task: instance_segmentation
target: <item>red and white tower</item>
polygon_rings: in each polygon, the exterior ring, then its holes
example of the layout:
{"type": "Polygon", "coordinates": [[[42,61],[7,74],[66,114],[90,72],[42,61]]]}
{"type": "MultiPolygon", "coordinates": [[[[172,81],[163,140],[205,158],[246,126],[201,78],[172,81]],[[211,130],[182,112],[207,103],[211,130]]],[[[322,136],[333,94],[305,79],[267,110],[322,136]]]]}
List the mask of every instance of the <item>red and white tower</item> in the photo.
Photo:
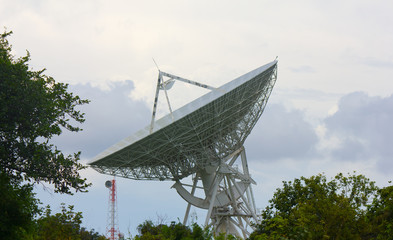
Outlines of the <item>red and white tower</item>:
{"type": "Polygon", "coordinates": [[[105,182],[105,186],[109,189],[109,206],[108,210],[107,229],[106,228],[107,237],[111,240],[118,240],[120,235],[119,229],[118,229],[117,208],[117,196],[116,185],[116,181],[114,178],[113,180],[109,180],[105,182]]]}

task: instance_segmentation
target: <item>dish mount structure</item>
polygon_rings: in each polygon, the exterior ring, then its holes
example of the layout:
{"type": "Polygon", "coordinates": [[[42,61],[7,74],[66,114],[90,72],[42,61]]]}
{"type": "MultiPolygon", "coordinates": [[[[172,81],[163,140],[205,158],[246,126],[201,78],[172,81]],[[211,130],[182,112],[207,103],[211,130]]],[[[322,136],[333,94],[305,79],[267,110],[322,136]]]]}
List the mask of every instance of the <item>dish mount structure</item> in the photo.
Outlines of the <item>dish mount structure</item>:
{"type": "Polygon", "coordinates": [[[253,196],[252,185],[257,183],[250,176],[244,145],[246,139],[262,114],[277,78],[277,60],[275,60],[216,88],[160,71],[159,73],[151,123],[146,127],[133,135],[119,142],[106,150],[93,159],[89,164],[93,168],[101,173],[138,180],[170,180],[175,182],[173,186],[181,197],[188,203],[183,224],[187,223],[191,206],[207,210],[205,225],[212,226],[217,233],[222,232],[247,238],[253,228],[252,224],[260,221],[253,196]],[[212,91],[176,110],[172,111],[167,92],[171,88],[175,81],[183,81],[212,91]],[[155,120],[159,91],[164,91],[167,101],[170,113],[160,119],[155,120]],[[185,182],[191,179],[191,183],[185,182]]]}

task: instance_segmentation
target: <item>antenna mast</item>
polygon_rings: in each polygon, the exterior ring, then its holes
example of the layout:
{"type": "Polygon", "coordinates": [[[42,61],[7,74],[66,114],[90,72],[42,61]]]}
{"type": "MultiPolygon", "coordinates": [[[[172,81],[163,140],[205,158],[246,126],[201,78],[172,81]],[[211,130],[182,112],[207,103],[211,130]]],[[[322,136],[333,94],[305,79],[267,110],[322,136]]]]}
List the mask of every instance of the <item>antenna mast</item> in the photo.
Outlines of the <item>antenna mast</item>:
{"type": "Polygon", "coordinates": [[[111,240],[118,240],[119,238],[120,233],[118,228],[117,209],[117,197],[116,182],[115,177],[114,179],[110,181],[110,180],[106,181],[105,185],[109,190],[109,203],[108,212],[107,227],[106,231],[107,233],[107,237],[111,240]]]}

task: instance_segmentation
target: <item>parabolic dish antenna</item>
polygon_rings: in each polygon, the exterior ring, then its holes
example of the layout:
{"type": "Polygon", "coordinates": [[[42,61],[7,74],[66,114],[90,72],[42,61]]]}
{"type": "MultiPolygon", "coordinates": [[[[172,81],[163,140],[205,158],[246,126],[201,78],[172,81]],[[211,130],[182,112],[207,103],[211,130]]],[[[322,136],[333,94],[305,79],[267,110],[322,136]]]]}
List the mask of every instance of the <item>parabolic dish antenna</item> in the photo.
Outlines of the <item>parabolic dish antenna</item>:
{"type": "Polygon", "coordinates": [[[139,180],[170,180],[175,181],[174,187],[182,198],[188,202],[184,223],[186,225],[191,205],[208,210],[205,224],[213,226],[216,232],[222,232],[234,234],[246,238],[249,234],[249,228],[253,228],[251,222],[257,223],[259,220],[252,192],[251,183],[255,184],[249,173],[245,151],[243,145],[245,140],[261,115],[267,102],[277,77],[277,59],[235,79],[219,87],[215,88],[160,71],[158,80],[151,124],[133,135],[124,139],[106,150],[94,158],[89,164],[93,168],[101,173],[139,180]],[[172,112],[169,102],[167,92],[176,80],[182,81],[212,90],[211,91],[180,108],[172,112]],[[164,90],[167,98],[170,113],[155,122],[155,115],[159,90],[164,90]],[[198,198],[195,194],[196,189],[203,189],[204,196],[198,198]],[[181,183],[188,176],[192,177],[192,184],[181,183]],[[170,78],[164,82],[164,77],[170,78]],[[240,168],[236,165],[239,160],[240,168]]]}

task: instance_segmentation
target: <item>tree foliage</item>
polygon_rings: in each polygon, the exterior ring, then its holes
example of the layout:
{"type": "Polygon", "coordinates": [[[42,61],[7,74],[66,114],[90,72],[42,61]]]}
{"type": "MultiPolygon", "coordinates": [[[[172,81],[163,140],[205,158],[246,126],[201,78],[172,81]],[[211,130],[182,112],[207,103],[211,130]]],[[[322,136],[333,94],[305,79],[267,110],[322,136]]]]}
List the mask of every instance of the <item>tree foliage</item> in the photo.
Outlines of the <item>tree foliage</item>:
{"type": "Polygon", "coordinates": [[[55,146],[49,142],[52,137],[61,134],[64,129],[75,132],[82,130],[74,124],[84,122],[84,114],[74,109],[79,105],[85,104],[89,101],[67,92],[68,84],[58,83],[51,77],[43,74],[44,70],[36,71],[30,70],[28,64],[30,57],[28,51],[26,56],[15,59],[11,52],[11,46],[7,39],[11,32],[4,32],[0,37],[0,168],[1,172],[14,179],[36,182],[44,181],[53,184],[56,192],[71,193],[71,189],[78,191],[85,191],[88,186],[85,179],[81,178],[78,171],[85,167],[78,163],[80,152],[69,155],[65,155],[55,146]]]}
{"type": "Polygon", "coordinates": [[[148,220],[138,226],[138,230],[139,234],[133,239],[138,240],[154,240],[152,239],[167,240],[194,239],[206,239],[204,235],[205,233],[198,225],[194,224],[192,228],[186,226],[179,223],[171,223],[169,226],[164,224],[154,225],[152,221],[148,220]]]}
{"type": "Polygon", "coordinates": [[[194,223],[190,226],[186,226],[180,223],[173,222],[169,225],[161,224],[156,225],[151,221],[146,221],[139,225],[138,228],[139,235],[136,236],[132,239],[137,240],[214,240],[222,240],[227,239],[232,240],[239,239],[231,235],[221,234],[215,237],[213,233],[210,228],[201,228],[198,224],[194,223]]]}
{"type": "Polygon", "coordinates": [[[0,233],[1,239],[7,240],[24,239],[27,233],[34,230],[34,216],[39,212],[38,205],[39,201],[34,196],[32,189],[32,185],[30,184],[21,185],[18,181],[12,180],[4,174],[0,174],[0,233]]]}
{"type": "MultiPolygon", "coordinates": [[[[372,226],[366,215],[370,213],[369,209],[374,205],[378,205],[378,190],[374,182],[362,175],[351,174],[347,177],[342,174],[338,174],[330,181],[323,175],[320,174],[309,178],[302,177],[291,182],[284,181],[282,189],[277,189],[269,205],[262,213],[263,220],[255,232],[251,234],[250,239],[367,239],[373,231],[372,226]]],[[[375,211],[382,208],[376,206],[375,211]]]]}
{"type": "Polygon", "coordinates": [[[389,186],[378,190],[378,196],[373,200],[373,205],[369,206],[367,214],[367,218],[371,231],[369,235],[370,239],[381,239],[379,240],[388,239],[393,239],[393,186],[389,186]]]}
{"type": "Polygon", "coordinates": [[[28,64],[30,57],[29,52],[25,57],[15,58],[12,54],[12,49],[7,39],[13,32],[5,32],[0,35],[0,235],[1,239],[33,239],[36,223],[34,218],[39,212],[39,200],[35,198],[33,191],[34,184],[43,181],[53,184],[56,192],[72,194],[71,190],[80,191],[85,191],[89,185],[84,178],[80,176],[78,171],[85,168],[79,161],[80,152],[68,155],[64,155],[57,147],[50,143],[52,137],[60,135],[64,129],[74,132],[82,130],[76,125],[84,122],[84,114],[76,110],[76,106],[90,102],[80,98],[67,91],[68,85],[56,82],[53,78],[44,74],[44,70],[36,71],[30,70],[28,64]]]}
{"type": "Polygon", "coordinates": [[[82,212],[74,212],[74,207],[71,205],[67,207],[63,203],[61,206],[61,212],[53,214],[49,206],[47,206],[45,210],[37,220],[36,222],[35,229],[30,235],[30,238],[36,240],[50,240],[54,239],[61,240],[66,240],[70,239],[75,240],[105,240],[106,238],[93,230],[88,231],[86,228],[81,227],[82,219],[82,212]]]}

